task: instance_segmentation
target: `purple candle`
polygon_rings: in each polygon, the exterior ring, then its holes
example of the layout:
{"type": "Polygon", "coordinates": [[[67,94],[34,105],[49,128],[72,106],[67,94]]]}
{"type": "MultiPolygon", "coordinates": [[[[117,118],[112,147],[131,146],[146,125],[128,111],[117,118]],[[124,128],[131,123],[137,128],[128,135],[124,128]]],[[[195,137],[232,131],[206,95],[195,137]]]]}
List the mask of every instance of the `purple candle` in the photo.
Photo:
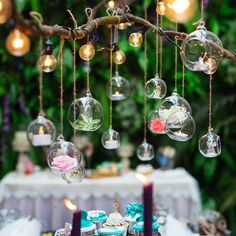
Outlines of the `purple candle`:
{"type": "Polygon", "coordinates": [[[71,236],[80,236],[81,234],[81,212],[82,214],[81,210],[76,210],[78,211],[74,211],[73,214],[73,220],[72,227],[71,236]]]}
{"type": "Polygon", "coordinates": [[[143,191],[143,195],[144,213],[144,236],[152,236],[152,218],[153,200],[153,186],[152,182],[146,182],[144,185],[143,191]]]}

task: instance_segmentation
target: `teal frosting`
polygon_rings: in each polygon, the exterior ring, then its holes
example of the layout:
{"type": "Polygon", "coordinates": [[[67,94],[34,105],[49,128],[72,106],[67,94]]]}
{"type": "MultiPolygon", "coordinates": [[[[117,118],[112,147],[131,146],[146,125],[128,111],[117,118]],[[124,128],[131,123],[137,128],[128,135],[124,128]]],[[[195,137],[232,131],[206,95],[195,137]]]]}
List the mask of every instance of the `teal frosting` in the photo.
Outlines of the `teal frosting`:
{"type": "MultiPolygon", "coordinates": [[[[133,229],[137,231],[143,231],[144,229],[144,223],[143,222],[139,222],[132,226],[133,229]]],[[[153,230],[158,230],[159,226],[155,221],[152,225],[153,230]]]]}
{"type": "Polygon", "coordinates": [[[115,227],[111,227],[113,228],[101,228],[98,230],[97,231],[98,234],[101,235],[117,235],[124,234],[125,230],[115,227]]]}
{"type": "Polygon", "coordinates": [[[143,204],[138,202],[133,202],[131,203],[127,206],[125,210],[125,214],[128,216],[135,217],[136,214],[138,214],[142,215],[144,210],[143,204]]]}
{"type": "Polygon", "coordinates": [[[90,221],[94,222],[105,221],[107,218],[107,214],[106,216],[105,212],[99,212],[98,214],[100,215],[97,217],[91,217],[90,215],[90,221]]]}
{"type": "MultiPolygon", "coordinates": [[[[143,222],[144,221],[143,216],[141,216],[137,218],[136,221],[139,222],[143,222]]],[[[157,220],[157,218],[154,214],[152,217],[152,222],[156,222],[157,220]]]]}
{"type": "Polygon", "coordinates": [[[86,211],[82,211],[82,214],[81,219],[82,217],[81,222],[81,228],[85,228],[91,226],[92,224],[88,219],[87,221],[88,213],[86,211]]]}

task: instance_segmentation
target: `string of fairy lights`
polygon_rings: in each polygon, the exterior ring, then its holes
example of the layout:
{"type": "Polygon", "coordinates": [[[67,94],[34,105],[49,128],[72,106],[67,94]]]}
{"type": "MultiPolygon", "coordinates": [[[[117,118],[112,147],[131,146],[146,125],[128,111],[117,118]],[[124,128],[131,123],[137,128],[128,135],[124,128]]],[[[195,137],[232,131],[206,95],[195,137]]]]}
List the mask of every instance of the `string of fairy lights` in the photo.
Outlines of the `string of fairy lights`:
{"type": "MultiPolygon", "coordinates": [[[[167,88],[162,71],[163,59],[163,36],[155,32],[156,48],[156,74],[152,79],[147,78],[147,58],[148,52],[147,47],[148,33],[145,29],[130,33],[128,40],[131,47],[140,48],[144,41],[144,140],[137,150],[137,157],[145,162],[154,158],[153,146],[147,142],[147,126],[153,134],[165,134],[173,140],[183,142],[190,140],[193,136],[196,129],[191,107],[184,96],[184,67],[192,71],[199,71],[209,75],[209,123],[208,132],[199,139],[199,151],[206,157],[216,157],[220,155],[221,151],[220,137],[212,131],[212,85],[213,75],[217,70],[223,57],[222,44],[219,38],[205,28],[203,0],[201,2],[201,17],[196,30],[188,35],[179,47],[177,37],[175,41],[176,48],[175,53],[175,88],[171,95],[166,97],[167,88]],[[180,55],[183,63],[182,96],[178,95],[178,48],[180,48],[180,55]],[[158,107],[147,116],[146,104],[151,99],[159,100],[158,107]]],[[[61,38],[58,58],[53,55],[53,43],[48,37],[38,59],[39,71],[39,89],[40,93],[39,100],[39,116],[29,124],[27,131],[28,138],[33,146],[50,146],[48,153],[48,163],[53,172],[62,175],[63,179],[69,183],[81,181],[84,175],[84,170],[81,164],[81,153],[77,146],[63,138],[63,123],[64,117],[63,108],[64,102],[63,93],[63,52],[65,39],[61,38]],[[56,69],[58,60],[60,61],[60,107],[61,131],[57,139],[55,126],[46,116],[43,112],[42,87],[42,72],[49,73],[56,69]]],[[[132,21],[109,26],[110,34],[109,58],[110,78],[107,87],[107,92],[110,103],[110,127],[102,136],[101,142],[105,149],[117,149],[120,145],[120,133],[112,128],[112,102],[126,99],[129,94],[129,82],[118,73],[118,65],[121,66],[125,63],[126,57],[125,53],[119,45],[119,30],[124,30],[132,25],[132,21]],[[113,77],[113,64],[115,64],[115,74],[113,77]]],[[[104,121],[104,113],[102,104],[93,97],[90,85],[90,69],[86,71],[87,88],[84,96],[77,98],[76,89],[76,40],[73,39],[74,79],[73,100],[68,110],[68,120],[75,132],[79,131],[94,132],[102,126],[104,121]]],[[[187,21],[193,16],[196,9],[196,0],[164,0],[156,2],[156,26],[162,28],[164,15],[174,23],[177,30],[177,23],[183,23],[187,21]]],[[[6,48],[11,55],[18,57],[25,55],[30,49],[30,38],[16,27],[8,35],[6,41],[6,48]]],[[[90,61],[96,56],[96,41],[90,34],[85,44],[80,47],[79,56],[89,66],[90,61]]],[[[10,18],[12,7],[9,0],[0,0],[0,23],[4,23],[10,18]]],[[[119,1],[107,1],[105,5],[110,10],[106,12],[120,20],[119,10],[121,6],[119,1]]],[[[145,0],[144,5],[145,20],[148,20],[147,10],[149,6],[145,0]]],[[[38,23],[42,24],[42,19],[35,12],[34,17],[38,23]]],[[[86,13],[89,21],[91,10],[86,7],[86,13]]],[[[75,28],[77,28],[77,24],[72,14],[70,13],[74,22],[75,28]]]]}

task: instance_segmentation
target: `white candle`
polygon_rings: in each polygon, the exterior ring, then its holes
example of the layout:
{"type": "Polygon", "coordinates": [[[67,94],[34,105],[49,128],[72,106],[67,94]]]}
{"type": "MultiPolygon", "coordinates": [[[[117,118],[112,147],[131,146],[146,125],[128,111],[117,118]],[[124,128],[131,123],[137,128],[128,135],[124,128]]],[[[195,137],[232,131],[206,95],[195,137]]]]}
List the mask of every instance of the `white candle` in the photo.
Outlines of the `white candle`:
{"type": "Polygon", "coordinates": [[[40,125],[38,134],[33,135],[32,140],[32,142],[33,146],[47,146],[51,144],[52,143],[52,139],[50,134],[44,134],[43,126],[41,126],[40,125]]]}
{"type": "Polygon", "coordinates": [[[115,94],[112,94],[112,98],[111,96],[112,100],[121,100],[125,98],[124,94],[122,94],[117,91],[116,90],[115,94]]]}
{"type": "Polygon", "coordinates": [[[176,131],[178,132],[174,132],[174,134],[180,137],[186,138],[188,135],[184,133],[180,132],[182,131],[176,131]]]}
{"type": "Polygon", "coordinates": [[[116,140],[107,140],[106,142],[105,140],[105,145],[107,149],[114,149],[119,147],[119,142],[116,140]]]}

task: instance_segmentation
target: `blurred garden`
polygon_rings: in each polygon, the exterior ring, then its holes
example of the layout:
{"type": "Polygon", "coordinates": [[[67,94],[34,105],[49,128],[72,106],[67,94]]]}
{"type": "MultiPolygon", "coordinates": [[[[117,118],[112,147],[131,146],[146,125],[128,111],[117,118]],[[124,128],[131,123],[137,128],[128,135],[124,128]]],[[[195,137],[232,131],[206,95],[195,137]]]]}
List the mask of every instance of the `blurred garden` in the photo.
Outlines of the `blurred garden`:
{"type": "MultiPolygon", "coordinates": [[[[186,142],[177,142],[162,134],[154,134],[147,130],[147,141],[154,146],[155,158],[149,162],[156,168],[160,167],[158,160],[161,148],[168,146],[174,147],[176,151],[175,166],[185,168],[199,183],[203,209],[214,209],[223,213],[226,218],[230,228],[236,234],[236,166],[235,162],[236,152],[235,148],[236,130],[236,65],[234,61],[224,57],[216,72],[212,76],[212,126],[221,139],[221,155],[215,158],[206,158],[199,152],[198,147],[199,138],[207,132],[208,124],[209,76],[201,72],[196,72],[185,69],[185,85],[184,96],[191,106],[196,125],[194,137],[186,142]]],[[[39,83],[38,58],[40,50],[39,37],[30,36],[31,46],[29,53],[22,57],[15,57],[9,54],[6,49],[5,42],[7,36],[14,26],[14,22],[10,19],[7,23],[0,25],[0,105],[0,152],[1,178],[9,172],[16,168],[18,153],[13,150],[12,143],[16,131],[26,131],[30,122],[36,118],[39,111],[39,83]]],[[[119,47],[126,55],[126,62],[118,66],[120,75],[128,80],[130,84],[130,91],[127,100],[113,102],[113,128],[120,133],[121,144],[133,144],[135,151],[143,141],[144,91],[143,81],[144,75],[144,46],[136,48],[130,46],[128,38],[131,33],[143,30],[143,26],[135,25],[119,31],[119,47]]],[[[106,150],[101,144],[101,136],[109,127],[109,100],[107,94],[107,87],[109,83],[110,71],[109,50],[99,50],[110,46],[109,28],[105,26],[97,29],[94,33],[96,37],[95,49],[96,53],[89,65],[79,57],[79,48],[86,43],[86,38],[76,41],[76,75],[77,97],[83,96],[86,92],[86,72],[90,70],[90,87],[93,97],[102,104],[104,112],[104,123],[101,128],[94,132],[77,132],[78,136],[87,135],[93,145],[93,153],[91,159],[91,164],[94,168],[103,161],[119,161],[120,159],[115,150],[106,150]]],[[[82,25],[86,23],[87,17],[83,10],[87,7],[93,7],[102,1],[98,0],[89,1],[83,0],[77,1],[15,0],[17,10],[27,19],[33,20],[28,13],[33,11],[38,12],[42,15],[44,24],[73,27],[73,22],[70,15],[66,10],[71,10],[78,24],[82,25]]],[[[234,52],[236,43],[236,17],[235,2],[231,0],[204,0],[204,5],[206,28],[218,36],[227,50],[234,52]]],[[[47,116],[55,125],[59,133],[60,127],[60,66],[59,59],[55,71],[43,74],[43,99],[44,111],[47,116]]],[[[68,108],[73,100],[73,41],[65,40],[63,53],[64,93],[64,135],[66,140],[72,140],[74,132],[68,121],[68,108]]],[[[175,45],[163,36],[163,74],[162,78],[167,84],[167,96],[171,95],[175,85],[175,45]]],[[[147,33],[147,80],[154,77],[156,66],[156,34],[149,29],[147,33]]],[[[31,147],[28,154],[35,164],[43,167],[47,167],[47,147],[31,147]]],[[[201,18],[200,1],[198,1],[196,13],[192,19],[182,24],[178,24],[178,31],[188,33],[192,32],[197,28],[195,22],[201,18]]],[[[137,16],[144,17],[144,8],[143,1],[132,1],[129,5],[131,12],[137,16]]],[[[156,25],[155,1],[147,0],[147,20],[156,25]]],[[[182,94],[182,61],[178,55],[178,84],[177,88],[180,95],[182,94]]],[[[147,98],[147,114],[159,107],[161,101],[147,98]]],[[[53,44],[53,54],[57,59],[60,49],[60,37],[50,37],[53,44]]],[[[176,25],[163,15],[163,30],[175,30],[176,25]]],[[[133,170],[141,162],[134,151],[130,160],[133,170]]],[[[106,7],[102,6],[97,10],[96,16],[107,16],[106,7]]]]}

